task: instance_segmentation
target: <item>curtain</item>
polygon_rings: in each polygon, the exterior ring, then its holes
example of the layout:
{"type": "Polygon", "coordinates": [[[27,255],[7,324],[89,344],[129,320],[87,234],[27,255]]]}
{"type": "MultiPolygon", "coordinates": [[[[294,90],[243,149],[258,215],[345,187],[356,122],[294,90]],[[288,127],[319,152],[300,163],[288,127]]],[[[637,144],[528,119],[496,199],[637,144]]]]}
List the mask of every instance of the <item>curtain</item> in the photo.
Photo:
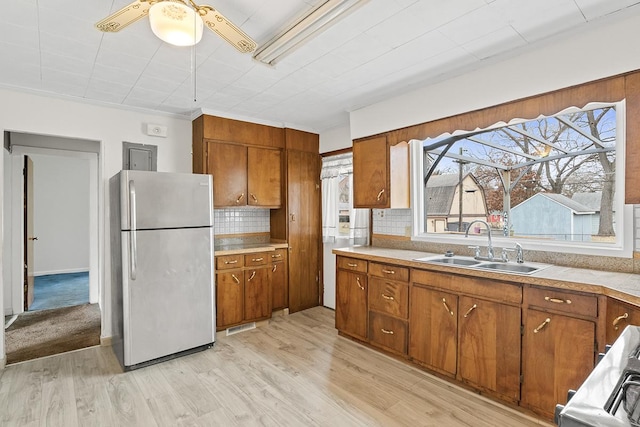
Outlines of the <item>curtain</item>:
{"type": "Polygon", "coordinates": [[[330,243],[340,238],[347,239],[356,244],[368,244],[369,222],[369,209],[353,209],[353,165],[352,154],[341,155],[324,158],[321,174],[322,186],[322,208],[323,242],[330,243]],[[348,220],[348,229],[345,227],[348,220]]]}

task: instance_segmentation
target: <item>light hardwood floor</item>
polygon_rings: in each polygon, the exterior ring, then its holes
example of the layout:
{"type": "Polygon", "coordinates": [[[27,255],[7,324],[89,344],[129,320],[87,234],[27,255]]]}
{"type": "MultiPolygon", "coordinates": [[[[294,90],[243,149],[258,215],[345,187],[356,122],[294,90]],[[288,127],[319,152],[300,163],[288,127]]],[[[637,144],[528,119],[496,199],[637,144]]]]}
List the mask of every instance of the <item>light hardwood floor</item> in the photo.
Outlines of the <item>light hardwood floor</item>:
{"type": "Polygon", "coordinates": [[[288,316],[278,316],[262,327],[227,337],[220,332],[212,349],[126,373],[122,372],[110,347],[96,347],[10,366],[0,372],[0,426],[179,426],[188,425],[211,426],[439,426],[530,426],[547,424],[523,415],[337,335],[334,325],[334,311],[318,307],[288,316]]]}

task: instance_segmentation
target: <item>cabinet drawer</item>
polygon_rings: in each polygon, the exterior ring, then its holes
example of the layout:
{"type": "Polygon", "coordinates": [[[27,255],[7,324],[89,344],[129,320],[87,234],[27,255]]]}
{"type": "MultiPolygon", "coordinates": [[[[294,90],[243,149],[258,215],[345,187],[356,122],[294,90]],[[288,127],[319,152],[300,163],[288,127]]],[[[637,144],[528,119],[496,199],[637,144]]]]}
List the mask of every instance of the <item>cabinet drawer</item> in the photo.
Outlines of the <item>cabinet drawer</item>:
{"type": "Polygon", "coordinates": [[[405,282],[409,282],[409,269],[405,267],[401,267],[393,265],[383,264],[371,262],[369,268],[369,273],[373,276],[381,277],[394,280],[405,282]]]}
{"type": "Polygon", "coordinates": [[[272,262],[277,262],[286,260],[287,254],[287,250],[286,248],[282,248],[280,249],[276,249],[275,252],[270,254],[270,258],[272,262]]]}
{"type": "Polygon", "coordinates": [[[593,317],[597,317],[597,297],[593,295],[578,294],[553,288],[544,288],[528,287],[524,289],[525,304],[534,306],[574,314],[593,317]]]}
{"type": "Polygon", "coordinates": [[[369,303],[370,309],[374,310],[400,318],[407,319],[408,315],[408,284],[400,282],[388,280],[376,277],[371,277],[369,283],[369,303]]]}
{"type": "Polygon", "coordinates": [[[459,277],[454,277],[452,283],[452,289],[465,294],[493,300],[507,302],[519,305],[522,301],[522,290],[521,285],[513,283],[503,282],[492,279],[468,277],[461,276],[459,277]]]}
{"type": "Polygon", "coordinates": [[[367,273],[367,261],[362,260],[353,258],[341,257],[337,257],[337,267],[341,269],[362,272],[367,273]]]}
{"type": "Polygon", "coordinates": [[[369,314],[369,336],[371,343],[391,350],[403,354],[407,354],[407,323],[399,319],[371,311],[369,314]]]}
{"type": "Polygon", "coordinates": [[[271,254],[270,252],[261,252],[263,253],[248,254],[244,256],[244,262],[246,267],[253,266],[258,266],[267,264],[271,254]]]}
{"type": "Polygon", "coordinates": [[[229,269],[236,268],[242,268],[244,265],[244,259],[243,255],[234,255],[216,256],[216,269],[219,270],[229,269]]]}

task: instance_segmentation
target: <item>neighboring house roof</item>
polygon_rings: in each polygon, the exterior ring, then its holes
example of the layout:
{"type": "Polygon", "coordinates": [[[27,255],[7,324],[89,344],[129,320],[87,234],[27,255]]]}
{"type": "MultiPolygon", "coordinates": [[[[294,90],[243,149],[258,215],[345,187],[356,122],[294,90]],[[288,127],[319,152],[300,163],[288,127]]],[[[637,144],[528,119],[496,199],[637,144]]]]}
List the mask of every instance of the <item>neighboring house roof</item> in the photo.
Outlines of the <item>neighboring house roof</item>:
{"type": "MultiPolygon", "coordinates": [[[[459,181],[459,174],[445,174],[443,175],[432,175],[427,182],[427,216],[449,216],[450,214],[453,201],[459,181]]],[[[481,190],[476,179],[470,172],[463,177],[463,183],[469,176],[473,181],[480,192],[481,190]]]]}
{"type": "Polygon", "coordinates": [[[587,193],[576,193],[572,196],[572,200],[581,204],[597,212],[601,211],[600,210],[601,204],[602,192],[591,192],[587,193]]]}
{"type": "Polygon", "coordinates": [[[574,213],[579,215],[584,214],[593,214],[595,213],[594,209],[586,206],[561,194],[549,193],[538,193],[533,196],[512,208],[513,209],[523,206],[529,201],[537,197],[545,197],[573,211],[574,213]]]}

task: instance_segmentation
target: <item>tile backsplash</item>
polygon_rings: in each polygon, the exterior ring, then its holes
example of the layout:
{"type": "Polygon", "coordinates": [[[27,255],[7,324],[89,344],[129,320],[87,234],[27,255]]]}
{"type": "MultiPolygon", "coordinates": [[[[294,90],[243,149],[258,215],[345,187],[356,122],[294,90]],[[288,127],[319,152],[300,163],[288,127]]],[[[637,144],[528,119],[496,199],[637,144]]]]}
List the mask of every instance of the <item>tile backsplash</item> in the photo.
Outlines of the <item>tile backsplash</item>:
{"type": "Polygon", "coordinates": [[[373,209],[373,233],[377,234],[399,236],[411,236],[412,214],[410,209],[373,209]]]}
{"type": "Polygon", "coordinates": [[[258,208],[223,208],[214,210],[214,231],[216,235],[237,234],[262,233],[270,231],[270,210],[258,208]]]}

